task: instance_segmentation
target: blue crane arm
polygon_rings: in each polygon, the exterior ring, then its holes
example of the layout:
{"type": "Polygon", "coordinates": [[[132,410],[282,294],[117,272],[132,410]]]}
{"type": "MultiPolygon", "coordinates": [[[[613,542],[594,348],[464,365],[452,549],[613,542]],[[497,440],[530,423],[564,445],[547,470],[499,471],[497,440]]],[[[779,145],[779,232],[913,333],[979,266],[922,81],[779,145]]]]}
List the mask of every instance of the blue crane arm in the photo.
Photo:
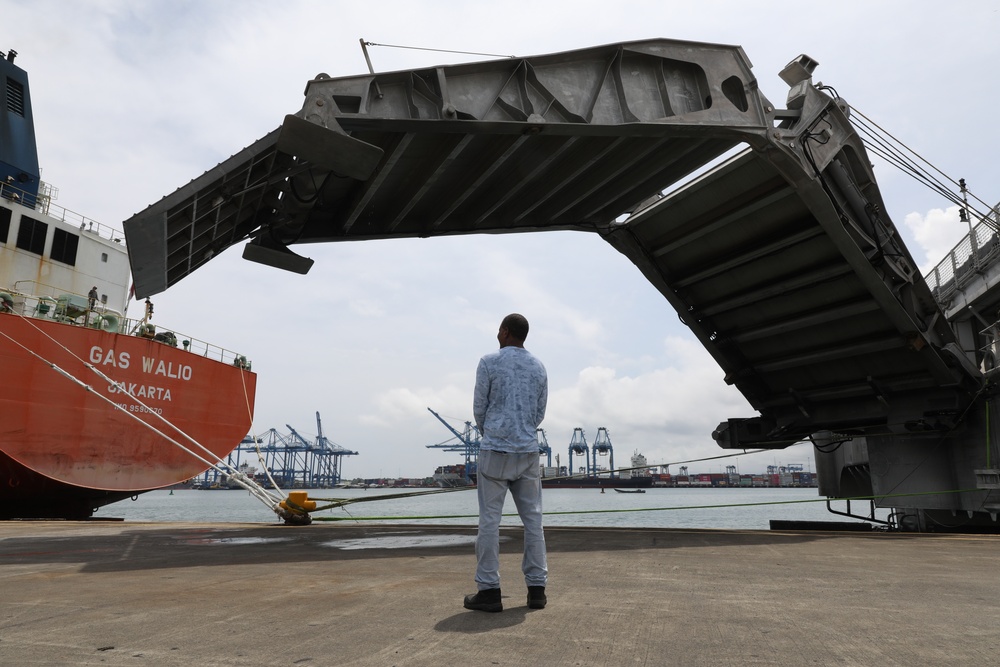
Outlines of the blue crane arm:
{"type": "Polygon", "coordinates": [[[457,437],[464,442],[464,436],[455,429],[436,412],[428,407],[428,411],[432,414],[453,433],[457,437]]]}

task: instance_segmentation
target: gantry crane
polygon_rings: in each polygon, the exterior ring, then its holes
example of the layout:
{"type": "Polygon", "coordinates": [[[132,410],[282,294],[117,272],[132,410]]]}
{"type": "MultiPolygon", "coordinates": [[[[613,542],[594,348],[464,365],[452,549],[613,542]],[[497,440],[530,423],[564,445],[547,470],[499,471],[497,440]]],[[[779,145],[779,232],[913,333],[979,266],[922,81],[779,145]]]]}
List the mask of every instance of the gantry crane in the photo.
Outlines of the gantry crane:
{"type": "Polygon", "coordinates": [[[359,454],[358,452],[349,450],[331,441],[322,434],[320,413],[316,412],[318,434],[314,442],[310,442],[288,424],[289,434],[285,436],[273,428],[268,431],[258,444],[251,441],[242,443],[240,449],[250,451],[259,451],[263,458],[263,462],[279,486],[291,488],[331,488],[341,481],[341,457],[359,454]]]}
{"type": "Polygon", "coordinates": [[[471,481],[477,463],[481,437],[477,426],[473,425],[471,421],[465,421],[464,429],[461,433],[454,428],[440,415],[428,406],[427,410],[439,420],[459,440],[460,444],[453,443],[449,440],[442,443],[425,446],[429,448],[438,448],[447,451],[459,451],[464,453],[465,461],[465,477],[467,481],[471,481]]]}
{"type": "Polygon", "coordinates": [[[315,484],[314,488],[327,488],[335,486],[341,482],[341,469],[342,457],[352,455],[358,455],[358,452],[351,451],[331,441],[323,434],[320,414],[317,410],[316,415],[317,429],[315,463],[315,468],[313,476],[315,484]]]}
{"type": "Polygon", "coordinates": [[[591,473],[589,450],[586,440],[584,430],[580,427],[575,427],[569,447],[569,471],[572,476],[573,472],[573,456],[575,452],[578,455],[583,454],[585,463],[584,468],[584,474],[589,477],[591,473]]]}
{"type": "Polygon", "coordinates": [[[536,438],[538,443],[539,453],[547,456],[547,467],[552,467],[552,453],[551,448],[547,441],[545,430],[541,428],[536,428],[536,438]]]}
{"type": "Polygon", "coordinates": [[[593,471],[596,476],[597,470],[597,455],[609,456],[609,473],[612,478],[618,476],[615,470],[613,448],[609,434],[606,427],[599,427],[595,441],[592,447],[593,471]]]}

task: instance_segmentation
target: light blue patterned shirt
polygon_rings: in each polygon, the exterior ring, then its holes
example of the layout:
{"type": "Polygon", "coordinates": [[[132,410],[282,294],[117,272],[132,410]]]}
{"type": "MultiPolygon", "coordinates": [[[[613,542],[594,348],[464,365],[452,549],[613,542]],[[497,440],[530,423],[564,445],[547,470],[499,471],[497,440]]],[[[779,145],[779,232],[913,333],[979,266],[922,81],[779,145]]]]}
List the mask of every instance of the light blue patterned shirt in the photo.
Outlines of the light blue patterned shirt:
{"type": "Polygon", "coordinates": [[[544,365],[525,348],[513,346],[508,346],[482,357],[477,369],[473,408],[475,421],[482,435],[480,449],[517,453],[537,451],[537,441],[536,430],[544,418],[547,402],[547,374],[544,365]]]}

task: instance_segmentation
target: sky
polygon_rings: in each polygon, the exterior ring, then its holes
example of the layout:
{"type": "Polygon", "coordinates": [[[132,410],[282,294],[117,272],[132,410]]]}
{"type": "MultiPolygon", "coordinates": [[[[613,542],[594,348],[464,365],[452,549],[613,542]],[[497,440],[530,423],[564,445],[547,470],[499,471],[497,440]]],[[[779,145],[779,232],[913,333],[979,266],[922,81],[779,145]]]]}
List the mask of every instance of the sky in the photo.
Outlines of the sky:
{"type": "MultiPolygon", "coordinates": [[[[29,73],[42,179],[59,189],[58,205],[114,227],[279,126],[284,115],[300,110],[306,82],[320,72],[343,77],[368,71],[359,42],[524,56],[655,37],[743,46],[765,96],[781,107],[788,89],[776,73],[802,52],[820,62],[814,76],[954,180],[965,178],[974,194],[991,205],[1000,199],[1000,170],[993,128],[1000,95],[994,69],[1000,58],[1000,14],[993,3],[924,1],[760,2],[550,2],[528,3],[412,0],[379,2],[214,0],[0,0],[0,51],[17,50],[17,64],[29,73]]],[[[303,277],[245,261],[237,245],[154,299],[156,325],[245,354],[259,378],[253,431],[317,435],[315,412],[321,413],[324,436],[359,455],[344,457],[343,477],[422,477],[462,460],[461,454],[425,447],[450,440],[452,434],[426,410],[430,406],[459,431],[471,417],[472,391],[478,358],[495,349],[498,323],[507,312],[523,312],[532,326],[526,345],[549,369],[550,397],[543,429],[564,466],[574,427],[582,427],[591,444],[599,427],[607,427],[619,467],[638,451],[653,465],[722,455],[710,433],[724,419],[756,414],[659,294],[629,261],[594,234],[550,233],[341,243],[292,247],[316,263],[303,277]]],[[[921,268],[931,268],[968,230],[949,201],[875,158],[876,174],[890,215],[921,268]]],[[[721,472],[727,464],[749,473],[796,462],[814,470],[808,444],[785,450],[689,464],[690,472],[721,472]]],[[[479,60],[473,56],[380,46],[368,48],[376,72],[479,60]]]]}

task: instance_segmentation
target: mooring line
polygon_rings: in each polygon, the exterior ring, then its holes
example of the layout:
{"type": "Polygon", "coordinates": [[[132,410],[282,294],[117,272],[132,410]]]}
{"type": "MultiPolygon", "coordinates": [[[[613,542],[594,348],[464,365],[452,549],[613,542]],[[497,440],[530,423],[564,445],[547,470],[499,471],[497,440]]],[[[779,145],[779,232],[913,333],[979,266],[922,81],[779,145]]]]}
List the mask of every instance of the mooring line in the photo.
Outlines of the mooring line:
{"type": "MultiPolygon", "coordinates": [[[[552,516],[617,513],[669,511],[736,508],[775,505],[784,505],[826,502],[832,499],[824,498],[756,502],[748,503],[729,503],[706,505],[680,506],[643,508],[617,508],[586,510],[570,510],[550,512],[544,512],[543,516],[552,516]]],[[[429,515],[346,517],[313,517],[313,521],[383,521],[453,519],[465,518],[476,519],[478,514],[469,515],[429,515]]],[[[976,492],[982,490],[974,488],[942,491],[918,492],[884,495],[857,496],[846,498],[834,498],[831,500],[850,501],[878,500],[893,497],[904,497],[976,492]]],[[[517,517],[517,513],[504,513],[502,517],[517,517]]]]}

